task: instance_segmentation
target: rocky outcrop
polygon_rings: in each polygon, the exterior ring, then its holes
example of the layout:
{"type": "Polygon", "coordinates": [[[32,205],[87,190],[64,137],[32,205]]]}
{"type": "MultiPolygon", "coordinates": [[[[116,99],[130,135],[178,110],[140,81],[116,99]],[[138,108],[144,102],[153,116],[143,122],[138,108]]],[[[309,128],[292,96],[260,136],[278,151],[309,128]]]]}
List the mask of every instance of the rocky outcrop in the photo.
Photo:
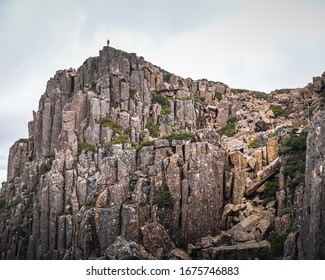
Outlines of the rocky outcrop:
{"type": "Polygon", "coordinates": [[[303,89],[277,91],[270,94],[230,88],[223,83],[204,80],[196,81],[173,75],[138,56],[105,46],[98,56],[90,58],[77,70],[71,69],[59,71],[49,81],[32,120],[28,125],[29,135],[27,139],[20,139],[10,148],[8,164],[8,181],[3,184],[0,193],[0,259],[204,259],[309,258],[324,258],[320,250],[324,244],[321,233],[323,229],[322,202],[322,148],[321,144],[322,126],[320,119],[308,137],[306,184],[301,179],[293,166],[297,165],[291,142],[307,129],[305,120],[310,118],[313,110],[315,119],[321,110],[325,76],[319,77],[303,89]],[[299,232],[299,240],[308,239],[309,243],[296,245],[299,232]],[[298,233],[297,224],[302,228],[298,233]]]}
{"type": "Polygon", "coordinates": [[[299,222],[301,227],[299,235],[299,259],[325,259],[325,214],[325,198],[324,193],[325,189],[324,174],[325,159],[324,156],[325,146],[324,142],[325,132],[325,128],[324,124],[325,118],[324,114],[321,114],[311,128],[309,134],[307,142],[306,173],[306,184],[303,199],[303,206],[301,210],[301,218],[299,222]]]}

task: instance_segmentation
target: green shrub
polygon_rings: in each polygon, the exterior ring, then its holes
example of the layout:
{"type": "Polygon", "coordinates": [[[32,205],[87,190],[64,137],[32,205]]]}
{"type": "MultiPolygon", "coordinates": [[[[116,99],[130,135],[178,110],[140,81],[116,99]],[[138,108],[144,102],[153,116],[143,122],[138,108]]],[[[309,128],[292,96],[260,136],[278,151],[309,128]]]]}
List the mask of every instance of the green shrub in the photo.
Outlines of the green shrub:
{"type": "Polygon", "coordinates": [[[132,130],[131,127],[128,127],[124,129],[124,134],[130,134],[132,130]]]}
{"type": "Polygon", "coordinates": [[[220,135],[227,135],[225,136],[231,137],[235,135],[236,131],[236,125],[237,119],[234,117],[232,117],[228,119],[227,124],[218,131],[220,135]]]}
{"type": "Polygon", "coordinates": [[[160,133],[159,130],[159,126],[154,124],[154,121],[152,117],[148,117],[146,124],[146,128],[148,129],[151,136],[155,138],[159,137],[160,133]]]}
{"type": "Polygon", "coordinates": [[[6,209],[10,209],[15,207],[23,201],[21,198],[19,198],[12,200],[6,207],[6,209]]]}
{"type": "Polygon", "coordinates": [[[123,131],[123,127],[115,121],[107,117],[105,117],[101,119],[101,122],[102,126],[107,127],[108,127],[114,131],[115,132],[119,132],[123,131]]]}
{"type": "Polygon", "coordinates": [[[271,106],[270,108],[275,116],[278,117],[288,117],[292,112],[293,114],[293,110],[289,109],[284,109],[280,106],[278,105],[274,105],[276,106],[271,106]]]}
{"type": "Polygon", "coordinates": [[[280,212],[279,210],[278,216],[281,217],[287,214],[291,213],[294,208],[294,206],[293,205],[283,208],[280,212]]]}
{"type": "Polygon", "coordinates": [[[153,200],[153,204],[158,204],[159,207],[172,207],[174,204],[174,202],[168,188],[166,187],[165,187],[161,190],[157,191],[154,195],[153,200]]]}
{"type": "Polygon", "coordinates": [[[268,101],[271,101],[272,97],[271,95],[264,92],[256,91],[250,91],[250,93],[254,98],[262,100],[261,99],[268,101]]]}
{"type": "Polygon", "coordinates": [[[280,233],[273,232],[268,238],[268,240],[270,243],[270,248],[262,248],[258,253],[258,258],[261,259],[268,259],[272,260],[277,259],[281,259],[283,258],[284,250],[284,243],[288,236],[291,232],[295,232],[297,230],[297,226],[295,221],[292,221],[290,227],[286,230],[280,233]]]}
{"type": "Polygon", "coordinates": [[[231,92],[236,95],[244,92],[248,92],[250,90],[245,89],[235,88],[231,88],[231,92]]]}
{"type": "Polygon", "coordinates": [[[273,92],[276,94],[284,94],[291,93],[289,92],[293,89],[287,88],[283,89],[277,89],[273,92]]]}
{"type": "Polygon", "coordinates": [[[79,152],[83,151],[87,152],[90,151],[94,151],[96,147],[95,145],[90,144],[86,142],[78,142],[78,146],[79,152]]]}
{"type": "Polygon", "coordinates": [[[276,198],[276,193],[278,189],[278,183],[276,182],[270,181],[266,181],[264,184],[265,188],[263,193],[260,195],[261,199],[268,199],[275,200],[276,198]]]}
{"type": "Polygon", "coordinates": [[[88,210],[89,209],[95,206],[96,204],[95,200],[91,199],[92,198],[87,198],[86,203],[85,201],[85,206],[88,210]]]}
{"type": "Polygon", "coordinates": [[[134,99],[136,95],[137,91],[132,89],[130,90],[129,91],[129,99],[134,99]]]}
{"type": "Polygon", "coordinates": [[[168,115],[172,113],[172,110],[168,107],[163,107],[161,113],[161,115],[165,116],[163,115],[168,115]]]}
{"type": "Polygon", "coordinates": [[[218,92],[215,93],[215,97],[219,102],[222,98],[222,93],[218,92]]]}
{"type": "Polygon", "coordinates": [[[251,140],[248,146],[248,148],[254,149],[257,148],[257,144],[256,143],[257,139],[256,138],[252,140],[251,140]]]}
{"type": "Polygon", "coordinates": [[[161,105],[162,107],[167,106],[169,106],[172,100],[171,99],[171,98],[165,96],[160,94],[155,94],[157,95],[153,95],[152,100],[153,103],[157,103],[161,105]]]}
{"type": "Polygon", "coordinates": [[[26,209],[25,210],[23,214],[24,218],[29,218],[33,215],[33,211],[34,209],[32,200],[30,200],[28,204],[26,209]]]}
{"type": "Polygon", "coordinates": [[[138,152],[141,148],[142,148],[146,146],[153,146],[155,142],[154,140],[150,141],[152,140],[147,140],[140,143],[140,144],[135,147],[138,152]]]}
{"type": "Polygon", "coordinates": [[[90,90],[94,92],[97,92],[96,85],[97,87],[97,82],[93,80],[94,81],[90,82],[89,87],[90,90]]]}
{"type": "Polygon", "coordinates": [[[163,69],[161,69],[163,77],[163,81],[165,82],[169,82],[170,77],[172,77],[170,76],[174,75],[169,72],[163,69]]]}
{"type": "Polygon", "coordinates": [[[205,97],[203,96],[198,95],[200,94],[194,94],[194,102],[197,104],[201,104],[199,105],[205,106],[205,97]]]}
{"type": "Polygon", "coordinates": [[[300,183],[304,183],[305,177],[306,156],[306,154],[302,152],[303,153],[298,153],[290,157],[284,166],[283,171],[284,175],[288,176],[291,179],[288,179],[287,183],[288,187],[289,185],[296,186],[300,184],[300,183]]]}
{"type": "Polygon", "coordinates": [[[295,152],[301,152],[306,151],[307,132],[303,132],[298,135],[294,133],[297,131],[292,130],[292,132],[293,134],[288,137],[285,141],[283,145],[279,150],[279,154],[281,155],[290,153],[295,152]]]}
{"type": "Polygon", "coordinates": [[[23,237],[21,238],[26,237],[28,236],[28,229],[27,231],[26,227],[20,227],[17,231],[17,233],[16,231],[18,237],[23,237]]]}
{"type": "Polygon", "coordinates": [[[173,132],[173,133],[161,136],[160,139],[166,139],[170,141],[175,140],[191,140],[195,139],[195,135],[191,133],[187,133],[185,132],[181,133],[177,132],[173,132]]]}
{"type": "Polygon", "coordinates": [[[110,146],[116,144],[124,144],[129,142],[129,138],[128,136],[124,134],[120,134],[117,138],[111,141],[110,146]]]}
{"type": "Polygon", "coordinates": [[[17,143],[29,143],[30,139],[28,138],[20,138],[20,139],[15,142],[17,143]]]}
{"type": "Polygon", "coordinates": [[[48,153],[46,156],[45,154],[45,158],[54,158],[55,157],[55,153],[53,152],[48,153]]]}
{"type": "Polygon", "coordinates": [[[284,145],[280,148],[279,153],[281,156],[286,154],[290,156],[289,157],[283,168],[283,173],[291,179],[286,183],[289,185],[296,186],[300,184],[300,183],[304,183],[305,176],[306,154],[306,150],[307,132],[303,132],[299,135],[295,134],[290,135],[285,141],[284,145]]]}
{"type": "Polygon", "coordinates": [[[204,128],[205,119],[204,115],[199,115],[197,118],[197,128],[199,129],[204,128]]]}

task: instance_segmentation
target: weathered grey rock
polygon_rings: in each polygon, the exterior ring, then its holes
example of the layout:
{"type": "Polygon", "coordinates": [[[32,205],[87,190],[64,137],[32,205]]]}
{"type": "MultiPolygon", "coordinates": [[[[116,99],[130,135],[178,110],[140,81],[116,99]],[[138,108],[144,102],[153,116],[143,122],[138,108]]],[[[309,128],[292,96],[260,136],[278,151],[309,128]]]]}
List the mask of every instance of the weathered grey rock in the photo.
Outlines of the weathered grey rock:
{"type": "Polygon", "coordinates": [[[248,232],[249,231],[258,224],[262,217],[260,215],[256,215],[254,214],[249,216],[237,225],[236,228],[240,230],[248,232]]]}
{"type": "MultiPolygon", "coordinates": [[[[195,81],[168,74],[140,57],[105,46],[98,56],[87,59],[77,71],[72,69],[59,71],[50,80],[28,127],[30,138],[17,141],[10,150],[8,165],[8,180],[0,190],[0,258],[5,259],[143,259],[152,258],[143,245],[157,258],[188,259],[187,255],[173,243],[189,247],[188,253],[194,258],[255,258],[260,247],[269,245],[264,239],[276,231],[280,233],[289,228],[295,218],[300,225],[299,258],[322,258],[324,222],[322,218],[323,154],[323,117],[317,121],[318,108],[321,101],[325,74],[306,87],[272,95],[272,102],[256,98],[254,92],[234,93],[226,85],[205,80],[195,81]],[[287,185],[283,162],[276,159],[281,137],[290,132],[285,129],[272,129],[291,125],[304,127],[309,114],[307,107],[314,111],[316,123],[311,129],[307,159],[307,175],[306,188],[301,184],[293,190],[287,185]],[[281,168],[276,202],[265,204],[261,198],[263,191],[255,196],[256,189],[277,172],[281,168]],[[152,129],[159,129],[160,135],[185,132],[196,134],[196,140],[157,140],[154,145],[138,149],[144,140],[152,140],[152,129]],[[235,137],[222,136],[222,143],[217,130],[226,124],[230,116],[237,117],[235,137]],[[287,118],[274,116],[271,107],[280,105],[284,110],[293,107],[296,111],[287,118]],[[170,113],[166,110],[166,106],[152,97],[157,94],[168,97],[170,113]],[[287,205],[294,205],[290,215],[278,217],[287,205]],[[247,147],[253,139],[258,139],[259,148],[247,147]],[[111,145],[112,140],[123,143],[129,137],[129,143],[111,145]],[[151,116],[153,124],[147,123],[151,116]]],[[[297,254],[295,236],[289,235],[285,245],[285,258],[295,258],[297,254]]]]}
{"type": "Polygon", "coordinates": [[[200,236],[215,235],[220,234],[221,228],[221,222],[223,202],[223,182],[224,160],[224,151],[210,144],[202,142],[203,143],[190,143],[185,145],[185,165],[183,169],[186,181],[182,180],[182,203],[183,207],[182,214],[182,229],[189,242],[197,242],[200,236]]]}
{"type": "Polygon", "coordinates": [[[113,244],[120,232],[120,226],[119,222],[120,218],[119,206],[116,206],[108,208],[99,208],[95,210],[94,223],[95,221],[96,230],[100,247],[101,252],[105,251],[109,246],[113,244]]]}
{"type": "Polygon", "coordinates": [[[250,242],[227,246],[213,247],[206,249],[205,249],[200,252],[199,251],[199,256],[205,253],[203,252],[206,251],[207,253],[205,258],[213,260],[228,260],[241,259],[245,260],[250,259],[254,259],[260,249],[270,247],[270,243],[268,241],[265,241],[261,242],[250,242]]]}
{"type": "Polygon", "coordinates": [[[161,140],[156,140],[154,144],[155,148],[158,148],[169,147],[169,145],[170,145],[168,140],[166,139],[159,139],[161,140]]]}
{"type": "Polygon", "coordinates": [[[280,147],[279,141],[278,137],[270,137],[272,138],[268,138],[267,143],[267,156],[268,162],[269,164],[273,162],[278,156],[278,151],[280,147]]]}
{"type": "Polygon", "coordinates": [[[261,241],[265,239],[267,236],[272,226],[272,225],[269,219],[265,218],[263,218],[263,219],[259,221],[257,226],[256,227],[257,231],[255,231],[255,234],[257,241],[261,241]]]}
{"type": "Polygon", "coordinates": [[[195,132],[197,139],[200,142],[207,142],[214,145],[219,146],[220,144],[220,137],[216,130],[214,129],[200,129],[195,132]]]}
{"type": "Polygon", "coordinates": [[[235,230],[233,234],[234,240],[238,242],[242,242],[251,241],[255,240],[255,235],[251,233],[248,233],[244,231],[239,230],[235,230]]]}
{"type": "Polygon", "coordinates": [[[105,253],[108,260],[152,260],[155,258],[149,253],[148,253],[144,247],[138,244],[133,241],[129,241],[121,236],[118,236],[115,240],[113,244],[108,247],[105,253]]]}
{"type": "Polygon", "coordinates": [[[217,124],[218,128],[220,128],[226,125],[227,121],[229,117],[229,103],[225,100],[221,100],[221,101],[218,105],[218,109],[217,124]]]}
{"type": "Polygon", "coordinates": [[[146,249],[156,258],[158,259],[167,258],[170,252],[176,247],[174,243],[172,241],[164,227],[161,224],[157,223],[151,223],[147,225],[142,227],[141,230],[143,238],[143,244],[146,249]]]}
{"type": "Polygon", "coordinates": [[[191,260],[192,258],[184,251],[180,249],[176,248],[171,251],[169,255],[169,259],[182,260],[191,260]]]}
{"type": "Polygon", "coordinates": [[[244,154],[238,151],[234,151],[229,154],[229,157],[231,162],[234,166],[233,174],[234,174],[233,182],[232,195],[232,203],[237,204],[241,202],[244,197],[245,192],[246,180],[247,175],[244,171],[247,166],[247,162],[245,157],[244,154]]]}
{"type": "Polygon", "coordinates": [[[280,234],[281,233],[285,232],[290,227],[292,220],[290,214],[286,214],[280,217],[277,217],[275,220],[275,228],[276,232],[280,234]]]}
{"type": "Polygon", "coordinates": [[[324,125],[325,117],[322,113],[312,126],[309,132],[307,140],[306,165],[306,173],[305,188],[303,202],[303,206],[299,222],[301,227],[299,235],[299,251],[298,249],[299,259],[325,259],[325,216],[321,213],[324,213],[325,197],[323,194],[325,189],[324,176],[325,160],[324,155],[325,147],[324,145],[325,129],[324,125]]]}
{"type": "Polygon", "coordinates": [[[264,182],[272,176],[279,172],[280,164],[281,164],[280,159],[281,158],[278,158],[275,160],[270,164],[262,171],[258,172],[257,176],[255,179],[248,182],[245,193],[246,195],[250,195],[254,193],[264,182]]]}
{"type": "Polygon", "coordinates": [[[284,259],[289,260],[293,260],[297,259],[298,256],[297,247],[298,231],[294,232],[291,232],[288,236],[284,243],[284,259]]]}

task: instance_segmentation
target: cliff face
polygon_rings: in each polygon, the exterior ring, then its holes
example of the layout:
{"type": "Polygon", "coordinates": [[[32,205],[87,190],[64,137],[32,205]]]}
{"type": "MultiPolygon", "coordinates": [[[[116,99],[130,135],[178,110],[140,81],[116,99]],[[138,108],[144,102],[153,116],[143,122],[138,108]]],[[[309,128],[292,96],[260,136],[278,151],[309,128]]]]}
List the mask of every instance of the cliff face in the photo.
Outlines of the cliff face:
{"type": "MultiPolygon", "coordinates": [[[[19,139],[10,149],[8,165],[8,182],[4,183],[0,195],[0,253],[2,259],[88,259],[92,258],[125,259],[186,259],[279,258],[297,258],[298,221],[303,221],[302,229],[305,235],[314,234],[314,230],[324,218],[316,208],[306,214],[307,205],[315,199],[322,205],[321,198],[309,195],[310,189],[319,188],[322,184],[317,176],[309,176],[305,183],[297,174],[299,170],[290,170],[292,163],[306,151],[294,141],[302,141],[312,113],[317,116],[322,107],[321,101],[324,90],[324,76],[315,78],[313,83],[301,89],[275,91],[270,96],[263,93],[229,88],[223,83],[204,80],[194,81],[171,74],[137,56],[105,46],[98,57],[89,58],[77,71],[72,69],[57,72],[50,80],[29,125],[29,139],[19,139]]],[[[307,175],[314,170],[315,161],[323,161],[313,153],[309,145],[323,146],[310,139],[307,151],[307,175]]],[[[302,258],[325,257],[313,251],[309,253],[300,253],[302,258]]],[[[308,139],[318,138],[317,130],[308,139]]]]}
{"type": "Polygon", "coordinates": [[[325,162],[325,145],[324,141],[325,133],[325,117],[322,113],[317,119],[311,128],[308,136],[306,174],[306,186],[304,195],[303,206],[301,213],[301,227],[299,239],[299,258],[304,259],[325,259],[325,237],[324,233],[325,227],[325,194],[324,170],[323,170],[325,162]]]}

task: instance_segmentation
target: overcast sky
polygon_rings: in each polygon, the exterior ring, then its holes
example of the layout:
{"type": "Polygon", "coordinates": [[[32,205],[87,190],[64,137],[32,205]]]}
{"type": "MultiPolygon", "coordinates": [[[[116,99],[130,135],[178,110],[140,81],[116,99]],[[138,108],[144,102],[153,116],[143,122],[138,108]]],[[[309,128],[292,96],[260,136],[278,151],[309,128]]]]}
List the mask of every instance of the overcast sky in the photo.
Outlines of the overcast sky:
{"type": "Polygon", "coordinates": [[[129,52],[135,52],[151,62],[173,73],[194,79],[205,78],[226,83],[230,86],[269,92],[278,88],[304,87],[315,76],[321,75],[325,70],[325,0],[210,0],[188,1],[166,0],[162,1],[146,0],[127,1],[123,0],[68,0],[0,0],[0,56],[1,60],[0,89],[0,182],[6,180],[6,168],[9,147],[18,139],[27,137],[27,124],[32,118],[32,110],[37,110],[39,98],[44,92],[47,80],[59,69],[78,68],[89,56],[96,56],[109,37],[112,46],[129,52]]]}

